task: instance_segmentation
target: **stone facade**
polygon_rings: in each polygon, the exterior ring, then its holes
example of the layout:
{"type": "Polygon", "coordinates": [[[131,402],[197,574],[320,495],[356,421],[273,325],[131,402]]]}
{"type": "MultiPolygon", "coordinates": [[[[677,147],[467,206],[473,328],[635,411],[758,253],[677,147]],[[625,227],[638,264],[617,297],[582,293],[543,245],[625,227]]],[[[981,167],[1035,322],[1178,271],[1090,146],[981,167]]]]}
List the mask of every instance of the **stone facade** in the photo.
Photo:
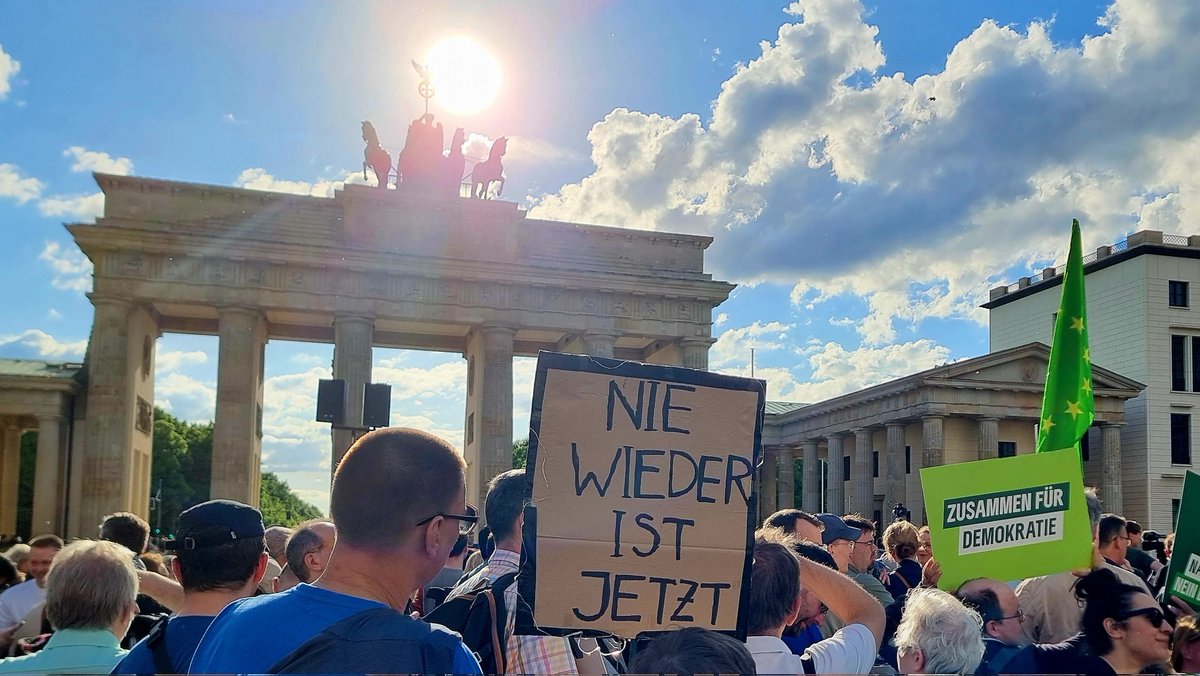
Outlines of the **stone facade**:
{"type": "MultiPolygon", "coordinates": [[[[795,506],[809,512],[858,513],[882,523],[892,521],[891,508],[899,502],[911,510],[914,523],[927,522],[918,471],[923,467],[994,458],[1004,453],[1023,454],[1034,452],[1036,424],[1039,418],[1049,350],[1045,344],[1034,343],[939,367],[815,404],[769,404],[762,437],[766,460],[761,468],[760,515],[765,517],[778,509],[795,506]],[[798,473],[803,502],[793,505],[798,473]]],[[[1124,483],[1120,437],[1117,433],[1125,418],[1125,402],[1139,395],[1142,384],[1093,365],[1096,422],[1105,442],[1093,446],[1085,465],[1088,475],[1096,477],[1103,493],[1118,501],[1124,483]]]]}
{"type": "MultiPolygon", "coordinates": [[[[149,494],[151,428],[141,424],[153,401],[154,340],[164,331],[220,336],[211,497],[257,503],[261,446],[264,348],[271,337],[334,343],[334,377],[347,380],[350,424],[362,419],[362,386],[370,381],[373,346],[457,351],[465,356],[469,370],[464,453],[469,467],[468,500],[481,503],[487,479],[511,466],[512,356],[557,350],[705,369],[711,343],[712,311],[734,287],[703,272],[703,255],[712,238],[529,219],[514,203],[432,197],[414,190],[379,191],[352,184],[330,199],[101,174],[95,176],[105,195],[105,214],[94,224],[68,224],[68,229],[94,265],[94,321],[88,365],[88,421],[75,453],[87,479],[70,487],[66,535],[87,535],[104,514],[121,509],[146,514],[149,494]]],[[[331,441],[334,465],[354,440],[351,430],[334,430],[331,441]]]]}

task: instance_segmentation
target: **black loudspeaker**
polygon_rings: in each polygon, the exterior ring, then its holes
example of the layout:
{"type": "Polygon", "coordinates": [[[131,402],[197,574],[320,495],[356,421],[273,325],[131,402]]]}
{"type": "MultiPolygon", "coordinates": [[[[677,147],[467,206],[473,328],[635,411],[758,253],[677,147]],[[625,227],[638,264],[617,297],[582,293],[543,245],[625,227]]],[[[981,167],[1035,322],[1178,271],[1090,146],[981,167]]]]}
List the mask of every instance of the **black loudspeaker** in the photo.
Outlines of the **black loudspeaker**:
{"type": "Polygon", "coordinates": [[[327,380],[319,380],[318,390],[316,420],[320,422],[325,422],[340,425],[344,424],[345,414],[347,404],[346,395],[346,380],[339,379],[327,380]]]}
{"type": "Polygon", "coordinates": [[[391,385],[376,383],[366,383],[364,387],[363,419],[361,424],[365,427],[378,428],[390,426],[391,385]]]}

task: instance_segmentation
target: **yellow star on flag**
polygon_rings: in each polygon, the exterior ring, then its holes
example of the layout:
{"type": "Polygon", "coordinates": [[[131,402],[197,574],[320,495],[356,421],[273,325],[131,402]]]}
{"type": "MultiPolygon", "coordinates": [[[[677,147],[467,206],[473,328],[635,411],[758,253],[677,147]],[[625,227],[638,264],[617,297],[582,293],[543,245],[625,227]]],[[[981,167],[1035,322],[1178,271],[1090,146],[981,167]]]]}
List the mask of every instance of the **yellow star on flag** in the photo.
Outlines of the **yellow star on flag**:
{"type": "Polygon", "coordinates": [[[1090,347],[1085,347],[1082,352],[1082,357],[1085,363],[1090,363],[1090,347]]]}
{"type": "Polygon", "coordinates": [[[1082,317],[1072,317],[1070,329],[1078,331],[1081,333],[1084,329],[1084,323],[1082,317]]]}
{"type": "Polygon", "coordinates": [[[1075,402],[1067,401],[1068,405],[1065,413],[1072,415],[1073,419],[1077,417],[1083,413],[1083,412],[1079,405],[1079,402],[1075,402]]]}
{"type": "Polygon", "coordinates": [[[1041,420],[1041,427],[1043,432],[1047,431],[1056,426],[1051,417],[1046,417],[1041,420]]]}
{"type": "Polygon", "coordinates": [[[1090,379],[1084,378],[1082,383],[1081,390],[1087,392],[1092,392],[1092,387],[1090,379]]]}

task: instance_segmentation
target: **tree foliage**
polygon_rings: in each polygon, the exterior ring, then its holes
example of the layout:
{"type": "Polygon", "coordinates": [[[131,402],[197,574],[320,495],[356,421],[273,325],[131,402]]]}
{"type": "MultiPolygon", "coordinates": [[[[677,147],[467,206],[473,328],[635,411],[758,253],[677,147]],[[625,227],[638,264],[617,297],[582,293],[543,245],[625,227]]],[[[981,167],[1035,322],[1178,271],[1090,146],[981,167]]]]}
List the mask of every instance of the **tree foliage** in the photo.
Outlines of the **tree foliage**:
{"type": "MultiPolygon", "coordinates": [[[[180,513],[189,507],[209,499],[211,475],[213,436],[213,422],[194,423],[177,418],[155,407],[152,452],[150,523],[152,529],[161,529],[160,536],[174,534],[180,513]]],[[[300,499],[287,484],[271,473],[263,473],[261,477],[260,508],[267,525],[292,525],[322,515],[316,507],[300,499]]],[[[28,432],[21,437],[21,463],[18,493],[17,534],[27,539],[42,532],[30,522],[37,453],[37,432],[28,432]]]]}
{"type": "Polygon", "coordinates": [[[526,468],[529,446],[529,438],[524,438],[513,443],[512,465],[513,469],[522,469],[526,468]]]}

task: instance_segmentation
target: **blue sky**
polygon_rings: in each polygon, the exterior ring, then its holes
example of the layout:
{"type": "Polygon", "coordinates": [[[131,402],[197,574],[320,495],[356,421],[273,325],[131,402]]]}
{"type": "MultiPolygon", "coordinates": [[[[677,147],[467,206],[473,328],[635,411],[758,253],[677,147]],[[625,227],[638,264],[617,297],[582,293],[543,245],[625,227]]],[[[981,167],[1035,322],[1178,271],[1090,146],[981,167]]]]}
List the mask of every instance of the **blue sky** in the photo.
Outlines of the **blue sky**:
{"type": "MultiPolygon", "coordinates": [[[[0,254],[0,356],[80,360],[91,322],[89,267],[61,223],[93,220],[102,205],[91,170],[327,196],[360,165],[359,120],[373,119],[385,147],[398,152],[405,125],[422,110],[410,61],[443,37],[465,33],[497,58],[505,78],[498,99],[478,114],[456,115],[432,107],[441,120],[487,138],[510,137],[505,194],[538,217],[714,235],[708,267],[740,288],[717,311],[712,368],[748,374],[751,346],[772,398],[811,402],[987,350],[986,314],[977,308],[989,288],[1062,260],[1072,216],[1083,221],[1085,249],[1114,241],[1141,227],[1191,233],[1187,213],[1198,208],[1200,5],[1165,1],[985,2],[806,0],[797,3],[591,2],[320,3],[1,3],[0,15],[0,254]]],[[[322,508],[327,504],[328,435],[311,417],[316,380],[329,372],[331,346],[275,341],[268,346],[264,463],[322,508]]],[[[461,355],[377,349],[374,380],[393,383],[393,422],[425,427],[461,444],[465,369],[461,355]]],[[[211,418],[216,380],[216,338],[169,334],[160,339],[156,399],[175,414],[194,421],[211,418]]],[[[527,421],[533,363],[517,360],[514,405],[518,431],[527,421]]]]}

